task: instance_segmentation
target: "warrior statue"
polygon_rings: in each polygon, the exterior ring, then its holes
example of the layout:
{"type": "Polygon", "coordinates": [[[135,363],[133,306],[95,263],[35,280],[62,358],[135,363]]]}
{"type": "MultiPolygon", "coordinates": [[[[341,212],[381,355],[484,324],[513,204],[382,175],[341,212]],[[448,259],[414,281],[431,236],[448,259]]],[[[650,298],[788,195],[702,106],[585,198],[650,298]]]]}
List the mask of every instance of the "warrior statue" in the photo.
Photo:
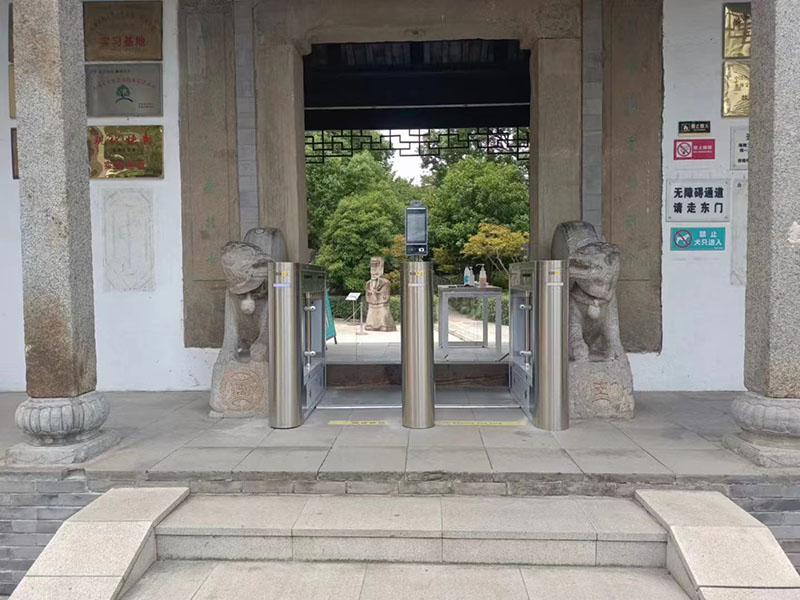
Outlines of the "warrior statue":
{"type": "Polygon", "coordinates": [[[390,301],[391,285],[389,280],[384,275],[384,257],[372,257],[370,261],[370,279],[366,285],[366,296],[368,307],[365,329],[372,331],[396,331],[396,327],[390,311],[390,301]]]}
{"type": "Polygon", "coordinates": [[[631,417],[633,412],[632,379],[629,363],[620,339],[616,286],[620,272],[620,254],[618,246],[606,242],[600,238],[592,224],[580,220],[558,224],[553,238],[552,253],[554,259],[569,260],[569,328],[570,392],[573,416],[631,417]]]}
{"type": "Polygon", "coordinates": [[[227,284],[225,300],[225,316],[223,344],[213,370],[211,394],[211,416],[218,417],[252,416],[266,412],[267,378],[267,270],[270,262],[286,260],[286,244],[282,233],[275,229],[257,228],[248,231],[243,242],[235,241],[229,242],[222,248],[221,265],[227,284]]]}

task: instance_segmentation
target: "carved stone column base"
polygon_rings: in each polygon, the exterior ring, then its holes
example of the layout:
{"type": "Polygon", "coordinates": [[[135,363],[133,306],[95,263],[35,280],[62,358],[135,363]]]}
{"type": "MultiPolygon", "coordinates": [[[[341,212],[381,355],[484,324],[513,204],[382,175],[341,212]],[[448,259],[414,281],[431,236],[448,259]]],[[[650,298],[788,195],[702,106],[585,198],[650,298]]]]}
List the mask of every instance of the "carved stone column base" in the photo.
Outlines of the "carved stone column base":
{"type": "Polygon", "coordinates": [[[94,432],[94,437],[67,445],[34,445],[26,442],[15,445],[8,450],[7,461],[10,466],[20,466],[29,465],[34,466],[71,464],[84,462],[96,456],[119,443],[120,438],[117,432],[113,431],[94,432]]]}
{"type": "Polygon", "coordinates": [[[732,413],[737,423],[742,429],[740,433],[727,435],[722,441],[725,447],[743,456],[758,466],[769,468],[782,467],[800,467],[800,399],[774,398],[765,397],[748,391],[733,402],[732,413]]]}
{"type": "Polygon", "coordinates": [[[570,414],[571,418],[600,418],[633,419],[635,403],[633,393],[633,382],[628,357],[624,355],[615,360],[603,361],[570,361],[568,367],[570,414]]]}
{"type": "Polygon", "coordinates": [[[18,465],[72,464],[85,461],[118,443],[120,438],[116,432],[99,430],[108,417],[109,407],[105,398],[99,392],[94,391],[75,397],[51,398],[29,398],[17,407],[15,416],[16,424],[25,434],[28,441],[12,447],[8,452],[8,465],[18,465]]]}
{"type": "Polygon", "coordinates": [[[246,363],[241,363],[234,361],[222,362],[218,360],[213,369],[210,399],[211,410],[209,416],[213,418],[244,418],[262,416],[266,416],[268,403],[267,362],[253,361],[246,363]]]}

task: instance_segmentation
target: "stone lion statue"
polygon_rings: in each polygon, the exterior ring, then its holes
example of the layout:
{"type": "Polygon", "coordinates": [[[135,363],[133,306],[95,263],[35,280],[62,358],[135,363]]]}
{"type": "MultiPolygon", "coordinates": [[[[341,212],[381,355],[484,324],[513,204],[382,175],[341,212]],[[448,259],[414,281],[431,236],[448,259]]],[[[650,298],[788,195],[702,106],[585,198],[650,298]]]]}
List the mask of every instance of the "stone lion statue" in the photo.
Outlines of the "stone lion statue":
{"type": "Polygon", "coordinates": [[[211,393],[211,415],[215,417],[251,416],[266,411],[267,378],[267,285],[268,266],[271,262],[285,261],[287,255],[285,239],[279,229],[255,228],[248,231],[244,241],[230,241],[222,248],[221,257],[222,270],[227,283],[225,304],[224,340],[213,371],[211,393]]]}
{"type": "Polygon", "coordinates": [[[554,234],[552,245],[553,259],[569,260],[569,359],[571,410],[574,417],[618,417],[629,418],[633,416],[632,374],[620,337],[616,288],[620,273],[620,251],[617,245],[605,242],[597,233],[593,225],[582,221],[559,223],[554,234]]]}
{"type": "Polygon", "coordinates": [[[575,221],[560,224],[556,230],[553,241],[553,258],[569,259],[570,278],[569,360],[607,360],[619,358],[624,352],[620,338],[616,288],[620,270],[620,256],[618,246],[602,241],[591,223],[575,221]]]}

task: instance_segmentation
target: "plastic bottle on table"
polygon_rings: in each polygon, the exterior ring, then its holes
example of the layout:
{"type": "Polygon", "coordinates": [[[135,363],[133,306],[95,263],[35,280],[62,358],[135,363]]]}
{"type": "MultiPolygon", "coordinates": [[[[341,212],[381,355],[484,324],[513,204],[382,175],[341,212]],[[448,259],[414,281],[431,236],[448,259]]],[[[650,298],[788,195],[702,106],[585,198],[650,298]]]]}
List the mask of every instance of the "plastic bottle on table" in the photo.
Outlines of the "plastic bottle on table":
{"type": "Polygon", "coordinates": [[[479,284],[481,288],[486,288],[487,286],[487,276],[484,265],[483,267],[482,265],[481,268],[479,276],[479,284]]]}

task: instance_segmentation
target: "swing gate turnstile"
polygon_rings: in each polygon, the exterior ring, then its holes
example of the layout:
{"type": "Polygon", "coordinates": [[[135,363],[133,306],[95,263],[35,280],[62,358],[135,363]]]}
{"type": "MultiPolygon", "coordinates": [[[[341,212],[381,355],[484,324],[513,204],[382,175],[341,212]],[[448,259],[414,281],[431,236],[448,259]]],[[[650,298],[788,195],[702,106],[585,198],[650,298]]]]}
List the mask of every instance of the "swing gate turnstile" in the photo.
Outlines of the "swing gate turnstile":
{"type": "Polygon", "coordinates": [[[526,263],[511,264],[510,273],[509,315],[510,335],[509,358],[510,362],[509,385],[512,394],[536,427],[548,430],[563,430],[569,427],[569,404],[567,370],[568,352],[569,276],[567,260],[543,260],[526,263]]]}
{"type": "Polygon", "coordinates": [[[324,267],[299,263],[277,262],[270,265],[268,274],[269,386],[269,425],[274,428],[291,428],[299,426],[314,409],[324,395],[326,387],[326,366],[325,351],[326,341],[325,308],[326,275],[324,267]]]}

